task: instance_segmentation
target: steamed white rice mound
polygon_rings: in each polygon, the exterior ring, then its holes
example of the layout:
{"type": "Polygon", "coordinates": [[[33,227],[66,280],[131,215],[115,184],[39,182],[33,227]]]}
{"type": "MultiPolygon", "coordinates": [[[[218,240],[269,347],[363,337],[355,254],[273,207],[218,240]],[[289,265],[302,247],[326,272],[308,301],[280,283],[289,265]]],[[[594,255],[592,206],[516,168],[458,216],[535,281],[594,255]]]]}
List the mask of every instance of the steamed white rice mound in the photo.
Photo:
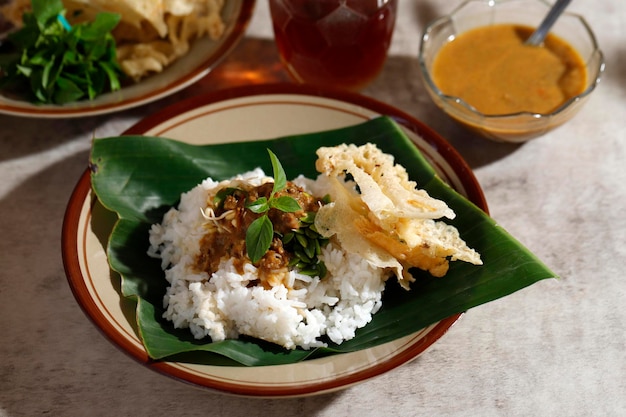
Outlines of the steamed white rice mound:
{"type": "MultiPolygon", "coordinates": [[[[206,232],[202,225],[207,221],[202,212],[211,196],[231,180],[219,183],[209,178],[182,196],[178,208],[173,208],[165,215],[162,223],[153,225],[150,234],[149,255],[160,258],[169,286],[163,300],[165,318],[173,323],[176,328],[189,328],[196,339],[210,337],[214,342],[246,335],[269,341],[290,349],[298,347],[308,349],[326,345],[320,338],[325,335],[336,344],[354,338],[356,329],[365,326],[382,305],[381,299],[387,275],[383,269],[374,267],[358,255],[347,253],[335,243],[330,243],[323,248],[320,258],[326,265],[328,273],[324,279],[303,275],[291,270],[287,284],[265,289],[261,286],[246,287],[249,283],[258,279],[257,270],[252,264],[246,263],[243,274],[238,273],[231,260],[223,260],[215,273],[198,272],[194,265],[200,249],[200,240],[206,232]]],[[[296,183],[315,195],[324,196],[326,188],[324,176],[315,181],[299,178],[296,183]]],[[[271,180],[259,168],[231,179],[257,185],[271,180]]]]}

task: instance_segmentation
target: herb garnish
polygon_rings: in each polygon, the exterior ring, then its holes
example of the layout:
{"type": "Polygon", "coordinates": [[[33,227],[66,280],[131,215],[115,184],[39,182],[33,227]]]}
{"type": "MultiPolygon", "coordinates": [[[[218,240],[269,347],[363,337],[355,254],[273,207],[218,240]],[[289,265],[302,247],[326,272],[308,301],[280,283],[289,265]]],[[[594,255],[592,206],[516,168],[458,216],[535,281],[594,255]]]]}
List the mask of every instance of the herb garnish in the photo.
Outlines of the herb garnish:
{"type": "Polygon", "coordinates": [[[87,22],[69,26],[64,16],[65,10],[61,0],[32,0],[32,12],[28,12],[23,15],[23,27],[8,36],[8,51],[0,51],[0,89],[9,89],[19,92],[28,91],[30,100],[37,103],[63,104],[87,98],[91,100],[108,89],[112,91],[120,89],[120,78],[122,73],[116,60],[115,40],[111,33],[120,21],[120,15],[106,12],[99,13],[93,22],[87,22]]]}
{"type": "Polygon", "coordinates": [[[255,213],[262,215],[251,223],[246,232],[246,245],[248,256],[253,264],[260,260],[270,247],[274,233],[273,225],[267,214],[271,207],[288,213],[295,212],[302,209],[294,198],[287,196],[281,196],[275,199],[275,194],[285,188],[287,184],[286,175],[277,157],[272,151],[267,149],[271,161],[274,179],[274,183],[269,198],[263,197],[246,204],[246,208],[255,213]]]}

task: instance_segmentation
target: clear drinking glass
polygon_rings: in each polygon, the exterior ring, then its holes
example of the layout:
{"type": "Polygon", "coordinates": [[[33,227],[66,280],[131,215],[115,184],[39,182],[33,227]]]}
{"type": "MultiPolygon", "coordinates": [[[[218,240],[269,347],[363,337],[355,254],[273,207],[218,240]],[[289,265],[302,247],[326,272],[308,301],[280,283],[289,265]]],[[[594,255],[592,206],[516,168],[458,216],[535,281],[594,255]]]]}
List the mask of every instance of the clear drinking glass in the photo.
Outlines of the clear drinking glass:
{"type": "Polygon", "coordinates": [[[397,8],[397,0],[269,0],[271,14],[276,43],[282,60],[290,75],[298,82],[333,86],[358,92],[378,76],[386,59],[395,24],[397,8]]]}

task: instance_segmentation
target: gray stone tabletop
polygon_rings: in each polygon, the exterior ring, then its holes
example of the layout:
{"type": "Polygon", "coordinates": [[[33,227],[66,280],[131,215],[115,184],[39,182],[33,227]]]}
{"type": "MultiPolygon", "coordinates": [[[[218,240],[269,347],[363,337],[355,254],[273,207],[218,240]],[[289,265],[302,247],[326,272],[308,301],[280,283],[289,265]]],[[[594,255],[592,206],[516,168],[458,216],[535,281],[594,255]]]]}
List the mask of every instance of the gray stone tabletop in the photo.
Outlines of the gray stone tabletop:
{"type": "MultiPolygon", "coordinates": [[[[431,103],[424,89],[416,61],[419,34],[427,21],[451,10],[457,3],[428,0],[400,0],[401,10],[389,58],[382,75],[362,93],[388,103],[423,121],[453,144],[474,171],[484,191],[492,217],[545,262],[561,278],[542,281],[512,295],[468,311],[447,334],[414,361],[349,389],[321,396],[285,400],[239,398],[209,392],[163,376],[140,365],[108,342],[80,309],[68,285],[61,260],[61,229],[68,198],[86,166],[91,137],[118,135],[139,120],[165,106],[198,93],[225,87],[213,73],[197,85],[152,104],[114,114],[67,120],[31,119],[0,115],[0,417],[35,416],[152,416],[361,416],[626,416],[626,81],[626,1],[573,2],[569,9],[584,15],[595,32],[606,59],[606,70],[601,84],[580,113],[567,124],[538,139],[517,146],[484,140],[454,124],[431,103]]],[[[223,66],[238,62],[264,71],[263,60],[277,61],[266,0],[259,0],[245,38],[223,66]]],[[[279,72],[270,76],[286,80],[279,72]]]]}

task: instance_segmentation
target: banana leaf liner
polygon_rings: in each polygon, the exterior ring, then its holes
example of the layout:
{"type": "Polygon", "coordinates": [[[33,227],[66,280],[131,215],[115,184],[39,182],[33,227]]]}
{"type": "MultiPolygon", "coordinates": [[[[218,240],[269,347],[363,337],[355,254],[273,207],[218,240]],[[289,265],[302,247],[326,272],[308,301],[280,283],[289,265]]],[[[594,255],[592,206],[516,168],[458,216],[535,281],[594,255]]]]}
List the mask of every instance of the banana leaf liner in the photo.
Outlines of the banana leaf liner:
{"type": "Polygon", "coordinates": [[[442,181],[425,158],[397,124],[387,117],[380,117],[353,127],[267,140],[199,146],[159,137],[129,136],[95,139],[90,156],[92,188],[102,205],[117,214],[118,219],[109,239],[107,253],[111,268],[121,275],[121,295],[137,301],[136,318],[141,339],[149,356],[156,360],[174,360],[215,365],[252,366],[287,364],[319,357],[370,348],[408,335],[445,318],[508,295],[539,281],[556,276],[541,261],[479,208],[442,181]],[[461,262],[452,262],[445,278],[435,278],[419,270],[411,270],[416,279],[409,291],[401,289],[392,278],[388,281],[383,298],[383,306],[366,326],[358,330],[354,338],[341,344],[310,350],[288,350],[260,340],[245,337],[213,343],[209,340],[195,340],[187,329],[176,329],[163,318],[162,301],[167,285],[159,260],[148,257],[148,232],[152,224],[161,222],[163,214],[178,203],[181,193],[188,191],[207,177],[222,180],[258,167],[272,172],[266,149],[271,149],[281,162],[289,179],[301,174],[315,179],[316,149],[321,146],[334,146],[343,143],[365,144],[375,143],[382,151],[394,155],[397,162],[407,169],[410,178],[434,197],[444,200],[458,215],[448,223],[455,226],[464,240],[481,254],[484,265],[476,266],[461,262]]]}

